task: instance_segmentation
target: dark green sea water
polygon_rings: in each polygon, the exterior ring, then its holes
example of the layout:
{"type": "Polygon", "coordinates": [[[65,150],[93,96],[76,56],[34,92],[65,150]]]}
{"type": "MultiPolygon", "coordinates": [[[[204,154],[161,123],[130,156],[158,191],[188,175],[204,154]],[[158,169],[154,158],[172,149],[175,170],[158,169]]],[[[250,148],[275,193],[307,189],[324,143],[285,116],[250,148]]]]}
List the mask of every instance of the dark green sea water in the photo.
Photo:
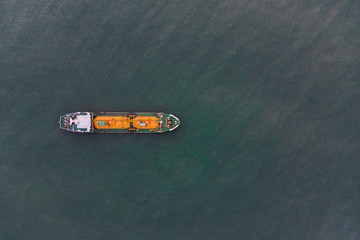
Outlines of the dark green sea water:
{"type": "Polygon", "coordinates": [[[207,240],[260,239],[360,239],[360,7],[358,1],[338,0],[212,0],[134,1],[124,0],[85,1],[73,0],[0,0],[0,240],[10,240],[151,239],[207,240]],[[183,123],[175,132],[159,135],[92,135],[68,133],[59,129],[57,121],[60,115],[75,111],[149,111],[174,113],[183,123]]]}

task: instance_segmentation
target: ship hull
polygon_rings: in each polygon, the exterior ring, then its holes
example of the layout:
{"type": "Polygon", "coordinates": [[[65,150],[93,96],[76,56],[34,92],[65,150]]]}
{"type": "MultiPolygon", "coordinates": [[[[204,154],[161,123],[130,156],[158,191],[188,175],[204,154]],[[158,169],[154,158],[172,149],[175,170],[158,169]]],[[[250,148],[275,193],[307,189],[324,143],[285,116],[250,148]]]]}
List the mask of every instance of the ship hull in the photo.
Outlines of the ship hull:
{"type": "Polygon", "coordinates": [[[180,120],[172,114],[144,112],[74,112],[76,113],[71,113],[61,116],[59,122],[61,130],[62,129],[73,132],[88,133],[162,133],[175,130],[180,124],[180,120]]]}

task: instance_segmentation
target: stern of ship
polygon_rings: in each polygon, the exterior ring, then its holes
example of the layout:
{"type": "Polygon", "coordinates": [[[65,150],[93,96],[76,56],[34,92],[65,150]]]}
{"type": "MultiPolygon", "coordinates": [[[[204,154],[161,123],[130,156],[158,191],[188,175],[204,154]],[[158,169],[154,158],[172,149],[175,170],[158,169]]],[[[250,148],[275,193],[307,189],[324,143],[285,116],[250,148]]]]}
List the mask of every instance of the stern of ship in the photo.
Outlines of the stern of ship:
{"type": "Polygon", "coordinates": [[[59,124],[61,129],[73,132],[78,132],[82,133],[89,132],[93,132],[93,113],[89,112],[77,112],[73,113],[69,113],[60,117],[59,124]]]}

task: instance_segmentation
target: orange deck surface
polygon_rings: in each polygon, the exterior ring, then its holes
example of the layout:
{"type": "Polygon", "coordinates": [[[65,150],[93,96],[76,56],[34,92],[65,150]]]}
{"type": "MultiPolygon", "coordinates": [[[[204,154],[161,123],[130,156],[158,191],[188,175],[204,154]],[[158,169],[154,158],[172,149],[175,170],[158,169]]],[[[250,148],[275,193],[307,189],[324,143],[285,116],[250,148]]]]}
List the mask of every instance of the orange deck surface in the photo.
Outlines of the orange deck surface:
{"type": "Polygon", "coordinates": [[[130,122],[134,122],[133,123],[134,128],[141,129],[155,129],[159,126],[160,122],[159,124],[160,119],[154,116],[138,116],[131,120],[127,117],[123,116],[98,116],[93,120],[94,122],[94,126],[98,129],[126,129],[130,127],[130,122]],[[99,121],[104,121],[105,124],[102,126],[99,125],[99,121]],[[142,123],[142,125],[146,124],[146,126],[141,126],[142,123]]]}
{"type": "Polygon", "coordinates": [[[138,116],[134,119],[133,123],[135,128],[140,129],[154,129],[158,127],[160,123],[159,124],[160,119],[156,117],[152,116],[138,116]],[[140,126],[141,123],[145,123],[147,125],[145,126],[140,126]]]}
{"type": "Polygon", "coordinates": [[[125,129],[129,128],[130,123],[128,117],[120,116],[97,116],[94,120],[94,124],[97,129],[125,129]],[[99,121],[103,121],[106,123],[102,126],[99,126],[99,121]]]}

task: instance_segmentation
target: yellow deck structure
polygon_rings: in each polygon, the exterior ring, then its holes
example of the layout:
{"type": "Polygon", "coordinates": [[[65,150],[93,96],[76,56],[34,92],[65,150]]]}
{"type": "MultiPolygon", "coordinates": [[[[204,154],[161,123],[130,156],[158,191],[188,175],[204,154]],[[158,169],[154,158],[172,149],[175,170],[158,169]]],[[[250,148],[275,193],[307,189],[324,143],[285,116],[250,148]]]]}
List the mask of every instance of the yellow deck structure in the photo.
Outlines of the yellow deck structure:
{"type": "Polygon", "coordinates": [[[140,129],[155,129],[159,126],[160,122],[159,123],[160,119],[159,118],[152,116],[138,116],[134,118],[133,123],[135,128],[140,129]]]}
{"type": "Polygon", "coordinates": [[[142,116],[140,115],[133,118],[130,118],[126,116],[97,116],[93,121],[95,128],[100,129],[152,129],[156,129],[159,127],[161,119],[154,116],[142,116]]]}
{"type": "Polygon", "coordinates": [[[98,129],[125,129],[129,128],[130,124],[129,118],[124,116],[97,116],[94,120],[94,126],[98,129]]]}

